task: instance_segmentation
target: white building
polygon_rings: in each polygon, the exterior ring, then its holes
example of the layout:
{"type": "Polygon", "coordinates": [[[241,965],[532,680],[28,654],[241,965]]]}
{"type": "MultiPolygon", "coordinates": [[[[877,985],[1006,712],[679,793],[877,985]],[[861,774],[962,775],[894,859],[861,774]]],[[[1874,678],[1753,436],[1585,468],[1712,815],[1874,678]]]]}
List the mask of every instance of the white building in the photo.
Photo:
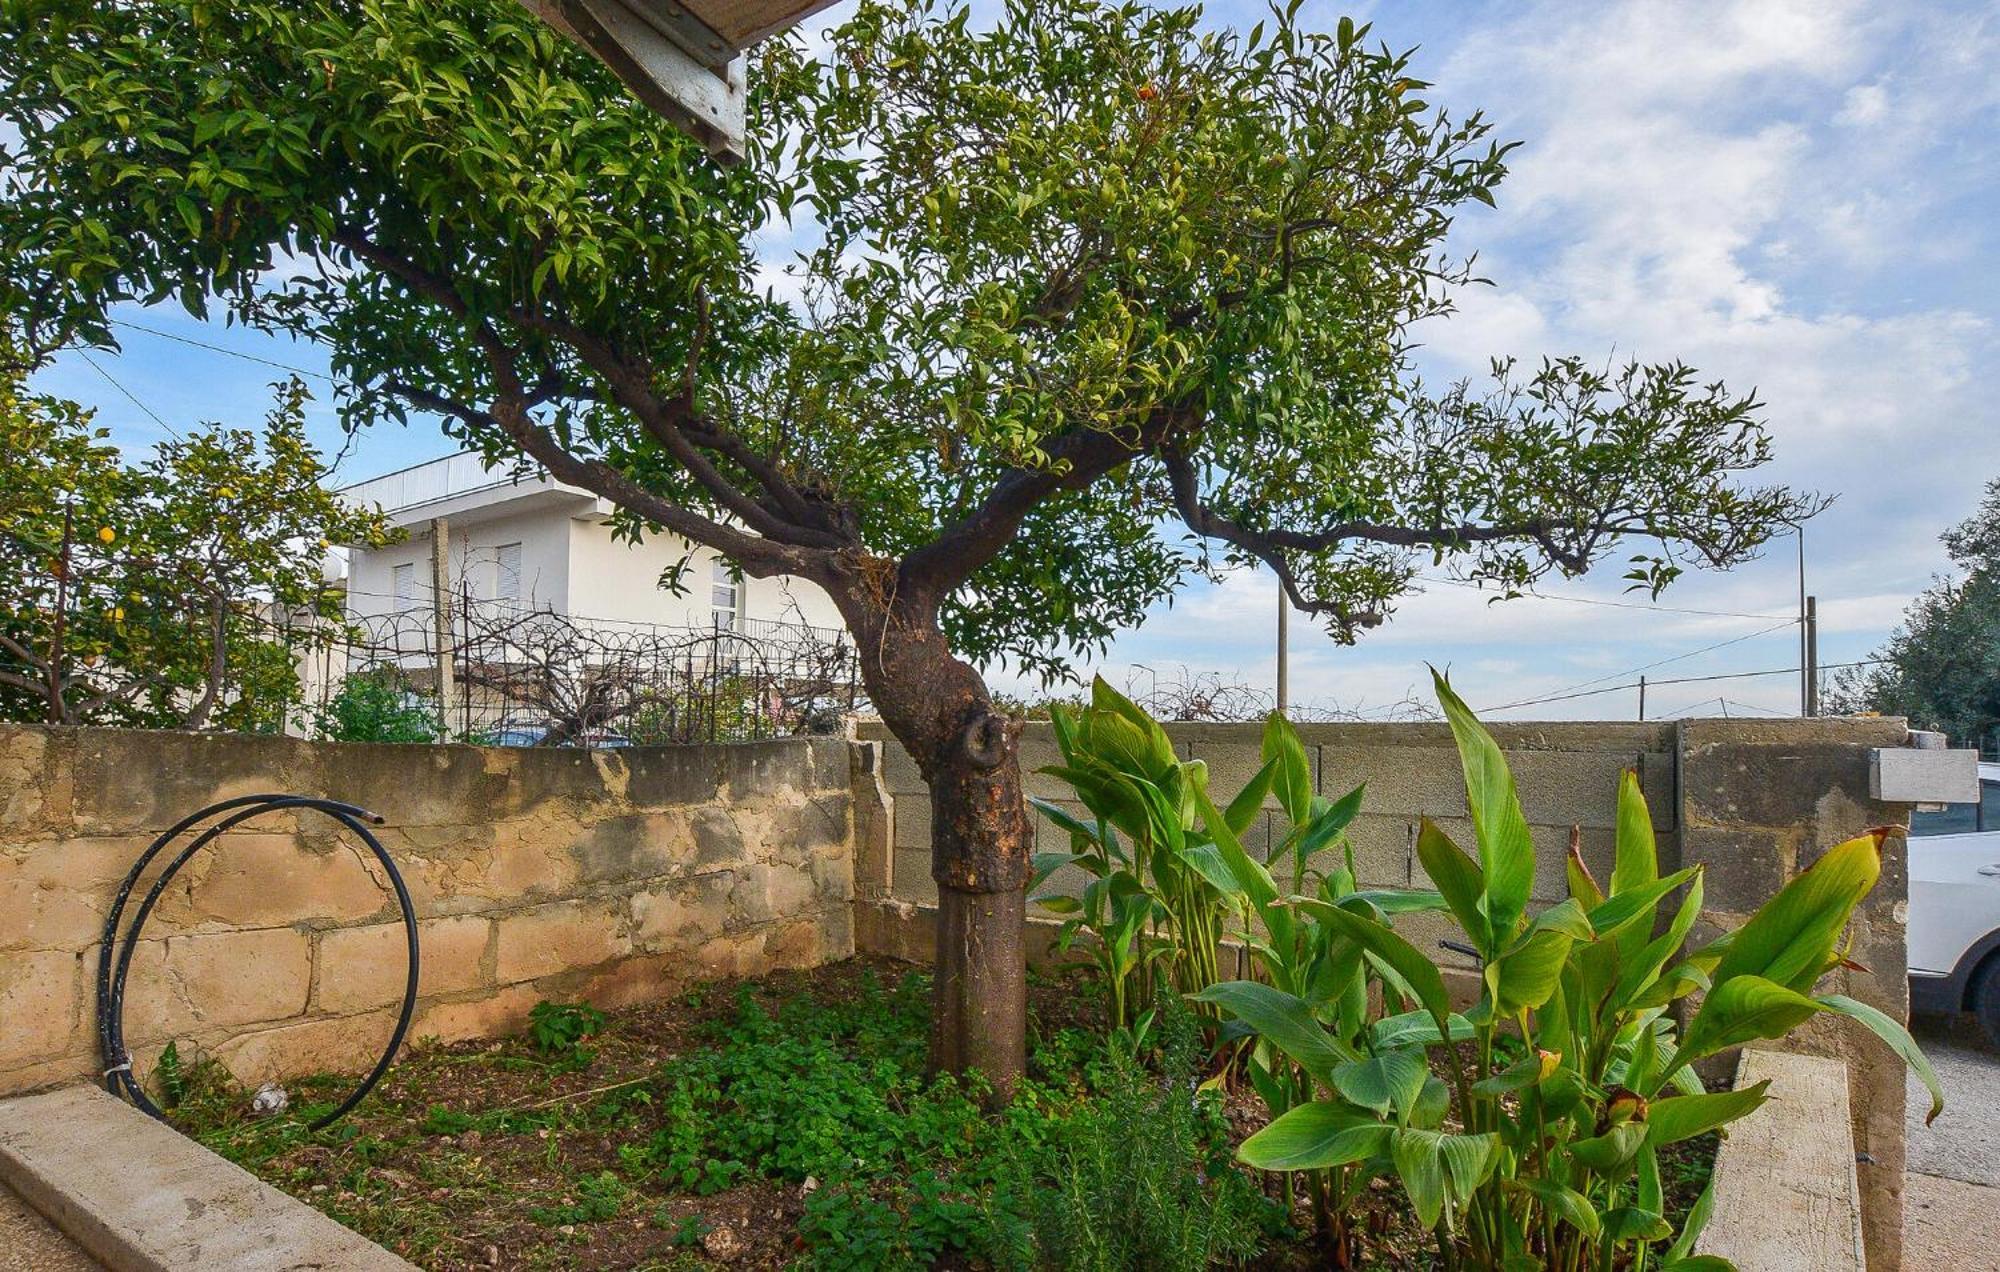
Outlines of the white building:
{"type": "Polygon", "coordinates": [[[381,507],[391,525],[408,533],[402,541],[379,549],[351,548],[347,568],[348,608],[358,619],[433,607],[431,526],[446,521],[451,595],[473,603],[549,611],[587,622],[701,629],[779,623],[834,629],[844,626],[830,599],[814,584],[795,578],[738,579],[726,561],[711,550],[665,534],[634,544],[613,538],[610,501],[539,473],[518,478],[507,470],[486,468],[478,454],[466,452],[402,469],[343,489],[342,493],[359,505],[381,507]],[[680,595],[665,590],[660,581],[685,559],[680,595]]]}

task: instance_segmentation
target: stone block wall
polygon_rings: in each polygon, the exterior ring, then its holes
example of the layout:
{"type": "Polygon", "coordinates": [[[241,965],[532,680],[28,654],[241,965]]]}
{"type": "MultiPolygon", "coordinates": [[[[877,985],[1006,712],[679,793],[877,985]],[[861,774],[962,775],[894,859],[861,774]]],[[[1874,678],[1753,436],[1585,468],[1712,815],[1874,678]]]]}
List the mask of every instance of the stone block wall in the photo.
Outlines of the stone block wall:
{"type": "MultiPolygon", "coordinates": [[[[850,745],[836,739],[607,751],[328,744],[291,739],[0,725],[0,1095],[96,1073],[95,973],[103,916],[124,874],[158,831],[212,801],[257,792],[309,793],[361,804],[387,819],[377,833],[403,873],[421,920],[420,1005],[409,1036],[450,1040],[512,1031],[543,998],[619,1005],[656,996],[698,979],[817,964],[853,952],[850,745]]],[[[401,920],[379,866],[363,846],[320,814],[276,812],[223,835],[178,874],[147,925],[127,983],[126,1038],[143,1073],[170,1037],[207,1050],[245,1080],[372,1062],[390,1033],[406,975],[401,920]]]]}

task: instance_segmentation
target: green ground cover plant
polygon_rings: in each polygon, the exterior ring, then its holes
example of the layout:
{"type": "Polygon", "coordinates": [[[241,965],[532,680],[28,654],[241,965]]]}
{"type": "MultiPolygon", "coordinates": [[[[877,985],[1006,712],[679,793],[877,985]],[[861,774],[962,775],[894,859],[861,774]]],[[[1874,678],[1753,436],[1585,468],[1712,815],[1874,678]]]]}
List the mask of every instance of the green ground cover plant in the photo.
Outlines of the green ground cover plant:
{"type": "Polygon", "coordinates": [[[263,1121],[246,1116],[246,1096],[211,1063],[180,1061],[181,1124],[204,1143],[428,1268],[487,1267],[489,1244],[506,1266],[908,1268],[1196,1269],[1237,1265],[1292,1241],[1282,1203],[1267,1195],[1256,1174],[1236,1163],[1221,1091],[1199,1088],[1207,1050],[1192,1012],[1165,1004],[1143,1058],[1106,1047],[1101,1019],[1072,1009],[1078,995],[1044,986],[1030,1073],[1017,1100],[989,1113],[976,1080],[926,1074],[927,976],[852,965],[810,974],[806,984],[703,987],[656,1007],[607,1015],[576,1004],[544,1004],[519,1040],[418,1050],[356,1116],[316,1135],[304,1129],[343,1087],[335,1077],[294,1083],[291,1111],[263,1121]]]}

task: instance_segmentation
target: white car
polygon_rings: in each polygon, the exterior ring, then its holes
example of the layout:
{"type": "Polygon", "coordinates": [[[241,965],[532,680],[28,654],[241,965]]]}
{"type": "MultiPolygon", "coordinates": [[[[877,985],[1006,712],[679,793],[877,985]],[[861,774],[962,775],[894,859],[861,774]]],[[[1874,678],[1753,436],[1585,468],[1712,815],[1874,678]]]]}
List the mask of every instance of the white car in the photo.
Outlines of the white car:
{"type": "Polygon", "coordinates": [[[1981,799],[1976,803],[1951,804],[1938,811],[1920,811],[1912,815],[1909,845],[1908,961],[1912,1011],[1941,1013],[1974,1012],[1992,1042],[2000,1046],[2000,763],[1979,764],[1981,799]]]}

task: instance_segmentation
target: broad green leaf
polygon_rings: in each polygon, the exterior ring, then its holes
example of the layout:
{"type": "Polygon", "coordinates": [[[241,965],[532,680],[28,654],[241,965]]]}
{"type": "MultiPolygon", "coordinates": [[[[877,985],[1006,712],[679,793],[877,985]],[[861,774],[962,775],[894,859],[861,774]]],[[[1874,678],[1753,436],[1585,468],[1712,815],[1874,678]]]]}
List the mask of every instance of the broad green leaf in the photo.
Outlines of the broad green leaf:
{"type": "Polygon", "coordinates": [[[1602,1216],[1601,1233],[1605,1240],[1614,1243],[1633,1241],[1657,1242],[1672,1236],[1672,1227],[1660,1212],[1628,1204],[1606,1211],[1602,1216]]]}
{"type": "Polygon", "coordinates": [[[1332,1087],[1335,1067],[1355,1058],[1355,1053],[1332,1036],[1317,1020],[1303,1000],[1267,985],[1249,981],[1234,981],[1213,985],[1191,996],[1195,1000],[1215,1004],[1252,1026],[1263,1037],[1322,1082],[1332,1087]]]}
{"type": "Polygon", "coordinates": [[[1250,857],[1220,811],[1216,809],[1204,787],[1196,786],[1191,792],[1201,818],[1237,885],[1247,898],[1250,908],[1265,926],[1271,937],[1271,947],[1287,952],[1293,948],[1296,929],[1291,910],[1279,902],[1279,890],[1265,866],[1250,857]]]}
{"type": "Polygon", "coordinates": [[[1379,1052],[1366,1058],[1344,1062],[1334,1068],[1332,1076],[1335,1091],[1350,1103],[1385,1114],[1392,1111],[1405,1116],[1420,1093],[1429,1072],[1424,1053],[1415,1049],[1398,1049],[1379,1052]]]}
{"type": "Polygon", "coordinates": [[[1854,910],[1876,882],[1880,872],[1880,844],[1885,831],[1875,831],[1837,845],[1792,880],[1739,927],[1711,978],[1718,988],[1737,975],[1753,974],[1797,992],[1809,990],[1827,965],[1832,950],[1854,910]]]}
{"type": "Polygon", "coordinates": [[[1270,788],[1294,826],[1306,825],[1314,792],[1315,776],[1297,732],[1280,712],[1272,712],[1266,719],[1261,745],[1262,757],[1267,764],[1275,762],[1276,768],[1270,788]]]}
{"type": "Polygon", "coordinates": [[[1036,797],[1029,802],[1037,811],[1059,826],[1075,835],[1080,835],[1093,840],[1097,837],[1097,827],[1078,818],[1058,803],[1036,797]]]}
{"type": "Polygon", "coordinates": [[[1353,941],[1397,973],[1418,1001],[1432,1016],[1440,1031],[1447,1031],[1451,1013],[1448,994],[1437,965],[1388,927],[1371,922],[1337,906],[1314,900],[1302,900],[1299,905],[1339,934],[1353,941]]]}
{"type": "Polygon", "coordinates": [[[1588,1236],[1596,1236],[1601,1230],[1600,1218],[1595,1208],[1586,1196],[1551,1179],[1525,1174],[1504,1182],[1511,1188],[1532,1196],[1560,1221],[1588,1236]]]}
{"type": "MultiPolygon", "coordinates": [[[[1370,1046],[1377,1050],[1410,1045],[1435,1045],[1445,1040],[1435,1021],[1424,1009],[1381,1018],[1369,1028],[1370,1046]]],[[[1451,1041],[1471,1039],[1475,1034],[1473,1026],[1462,1015],[1452,1014],[1448,1021],[1451,1041]]]]}
{"type": "Polygon", "coordinates": [[[1566,875],[1570,896],[1578,901],[1587,909],[1594,909],[1605,900],[1603,891],[1573,843],[1567,854],[1566,875]]]}
{"type": "Polygon", "coordinates": [[[1528,935],[1512,949],[1485,967],[1484,976],[1497,1014],[1510,1018],[1525,1009],[1539,1008],[1554,994],[1574,939],[1564,931],[1545,929],[1528,935]]]}
{"type": "Polygon", "coordinates": [[[1662,1259],[1663,1266],[1673,1266],[1688,1259],[1711,1218],[1714,1207],[1714,1180],[1713,1175],[1691,1207],[1680,1232],[1662,1259]]]}
{"type": "Polygon", "coordinates": [[[1419,862],[1482,957],[1491,957],[1495,951],[1487,919],[1481,905],[1486,885],[1480,866],[1458,847],[1435,823],[1426,817],[1420,819],[1416,847],[1419,862]]]}
{"type": "Polygon", "coordinates": [[[1704,875],[1700,867],[1696,867],[1689,888],[1667,930],[1647,943],[1637,956],[1622,963],[1619,981],[1609,1002],[1614,1009],[1628,1006],[1653,985],[1661,970],[1681,947],[1694,922],[1699,918],[1704,900],[1704,875]]]}
{"type": "Polygon", "coordinates": [[[1932,1066],[1903,1024],[1872,1006],[1843,995],[1823,995],[1816,1000],[1822,1007],[1860,1022],[1891,1047],[1917,1075],[1933,1099],[1925,1120],[1927,1127],[1943,1110],[1945,1101],[1940,1082],[1932,1066]]]}
{"type": "Polygon", "coordinates": [[[1269,794],[1277,766],[1277,761],[1267,761],[1229,804],[1224,811],[1224,816],[1232,831],[1239,837],[1253,825],[1262,811],[1264,798],[1269,794]]]}
{"type": "Polygon", "coordinates": [[[1075,914],[1083,909],[1082,903],[1077,897],[1061,894],[1051,894],[1034,898],[1035,904],[1054,914],[1075,914]]]}
{"type": "Polygon", "coordinates": [[[1656,842],[1653,824],[1636,769],[1625,769],[1619,783],[1614,866],[1610,883],[1611,896],[1615,896],[1653,883],[1658,877],[1656,842]]]}
{"type": "Polygon", "coordinates": [[[1822,1009],[1820,1004],[1788,988],[1757,975],[1743,974],[1717,984],[1707,995],[1688,1028],[1672,1066],[1676,1068],[1729,1047],[1756,1040],[1779,1039],[1822,1009]]]}
{"type": "Polygon", "coordinates": [[[1547,931],[1559,932],[1577,940],[1591,941],[1598,934],[1583,906],[1574,898],[1568,898],[1542,911],[1531,922],[1526,935],[1547,931]]]}
{"type": "Polygon", "coordinates": [[[1339,800],[1328,804],[1314,813],[1307,824],[1299,833],[1298,851],[1302,856],[1309,857],[1330,845],[1350,826],[1358,815],[1364,801],[1366,788],[1365,784],[1355,788],[1339,800]]]}
{"type": "Polygon", "coordinates": [[[1651,934],[1652,925],[1650,921],[1660,900],[1695,876],[1697,870],[1691,867],[1666,877],[1635,886],[1615,895],[1588,912],[1588,924],[1599,937],[1608,936],[1632,923],[1638,928],[1635,949],[1642,949],[1651,934]],[[1636,923],[1642,916],[1649,920],[1643,924],[1636,923]]]}
{"type": "Polygon", "coordinates": [[[1037,853],[1033,859],[1031,876],[1027,886],[1030,891],[1037,888],[1059,869],[1080,860],[1080,854],[1072,853],[1037,853]]]}
{"type": "Polygon", "coordinates": [[[1738,1272],[1737,1266],[1728,1259],[1716,1255],[1700,1254],[1659,1264],[1659,1272],[1738,1272]]]}
{"type": "Polygon", "coordinates": [[[1748,1087],[1723,1092],[1676,1096],[1652,1101],[1647,1114],[1648,1139],[1653,1146],[1662,1147],[1693,1137],[1734,1121],[1753,1111],[1768,1099],[1769,1080],[1765,1080],[1748,1087]]]}
{"type": "Polygon", "coordinates": [[[1499,1139],[1493,1134],[1468,1135],[1413,1128],[1396,1129],[1391,1138],[1391,1157],[1419,1220],[1426,1227],[1434,1227],[1448,1203],[1455,1212],[1463,1207],[1493,1168],[1499,1139]]]}
{"type": "Polygon", "coordinates": [[[1309,1170],[1346,1165],[1385,1153],[1392,1128],[1358,1109],[1330,1101],[1316,1101],[1296,1106],[1271,1121],[1266,1127],[1244,1140],[1238,1150],[1239,1159],[1257,1169],[1276,1171],[1309,1170]]]}
{"type": "Polygon", "coordinates": [[[1560,1056],[1552,1052],[1531,1052],[1501,1070],[1473,1084],[1473,1090],[1481,1094],[1502,1095],[1522,1090],[1539,1083],[1552,1076],[1560,1062],[1560,1056]]]}
{"type": "Polygon", "coordinates": [[[1510,939],[1532,893],[1535,870],[1535,846],[1520,807],[1514,779],[1496,742],[1441,674],[1433,670],[1434,684],[1460,754],[1485,882],[1484,909],[1495,946],[1510,939]]]}
{"type": "Polygon", "coordinates": [[[1410,889],[1371,889],[1348,893],[1342,900],[1343,904],[1351,900],[1365,903],[1385,915],[1438,911],[1448,907],[1440,892],[1410,889]]]}

